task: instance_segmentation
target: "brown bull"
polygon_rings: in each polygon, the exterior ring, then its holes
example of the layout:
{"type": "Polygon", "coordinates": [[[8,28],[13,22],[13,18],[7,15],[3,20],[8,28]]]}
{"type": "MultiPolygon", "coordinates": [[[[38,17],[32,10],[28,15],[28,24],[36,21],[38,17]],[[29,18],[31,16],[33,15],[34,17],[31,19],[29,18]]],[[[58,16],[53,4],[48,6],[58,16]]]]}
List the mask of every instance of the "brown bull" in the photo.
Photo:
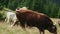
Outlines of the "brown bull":
{"type": "MultiPolygon", "coordinates": [[[[25,28],[25,24],[30,27],[37,27],[39,29],[40,33],[43,32],[43,34],[44,34],[44,30],[47,30],[52,33],[57,34],[57,28],[56,27],[48,16],[42,13],[40,13],[27,9],[23,10],[25,9],[21,9],[18,11],[16,11],[16,15],[18,20],[20,21],[20,25],[24,28],[25,28]]],[[[18,10],[18,9],[17,8],[17,10],[18,10]]]]}

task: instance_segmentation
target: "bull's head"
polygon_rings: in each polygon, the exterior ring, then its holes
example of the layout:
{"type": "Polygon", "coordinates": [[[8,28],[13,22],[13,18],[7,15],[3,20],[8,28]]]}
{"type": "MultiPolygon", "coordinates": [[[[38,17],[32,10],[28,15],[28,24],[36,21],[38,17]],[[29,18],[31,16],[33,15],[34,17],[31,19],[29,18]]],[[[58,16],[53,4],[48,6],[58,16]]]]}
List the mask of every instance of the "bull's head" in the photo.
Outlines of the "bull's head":
{"type": "Polygon", "coordinates": [[[57,34],[57,29],[56,25],[53,25],[53,26],[49,28],[49,32],[56,34],[57,34]]]}
{"type": "Polygon", "coordinates": [[[27,9],[27,7],[23,7],[21,8],[16,8],[16,12],[17,11],[20,13],[22,13],[26,11],[27,9]]]}

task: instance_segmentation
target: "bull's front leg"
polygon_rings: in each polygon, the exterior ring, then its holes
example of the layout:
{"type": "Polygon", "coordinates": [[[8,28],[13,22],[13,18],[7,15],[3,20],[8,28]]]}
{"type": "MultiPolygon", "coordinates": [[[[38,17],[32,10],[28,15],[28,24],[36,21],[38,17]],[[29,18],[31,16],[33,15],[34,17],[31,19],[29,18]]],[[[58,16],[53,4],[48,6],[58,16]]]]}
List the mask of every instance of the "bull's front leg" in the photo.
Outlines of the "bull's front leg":
{"type": "Polygon", "coordinates": [[[42,32],[40,29],[40,34],[45,34],[43,30],[42,32]]]}
{"type": "Polygon", "coordinates": [[[45,34],[44,29],[43,28],[38,26],[38,27],[40,34],[45,34]]]}

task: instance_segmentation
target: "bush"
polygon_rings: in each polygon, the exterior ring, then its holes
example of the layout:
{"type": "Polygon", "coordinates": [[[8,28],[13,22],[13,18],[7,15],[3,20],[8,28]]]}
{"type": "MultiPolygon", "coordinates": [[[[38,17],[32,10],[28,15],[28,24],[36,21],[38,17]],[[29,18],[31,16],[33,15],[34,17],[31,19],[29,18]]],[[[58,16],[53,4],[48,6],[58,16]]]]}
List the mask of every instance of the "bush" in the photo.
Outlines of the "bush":
{"type": "Polygon", "coordinates": [[[5,18],[5,12],[1,11],[0,12],[0,20],[4,20],[5,18]]]}
{"type": "Polygon", "coordinates": [[[2,8],[4,7],[0,5],[0,10],[4,9],[2,8]]]}

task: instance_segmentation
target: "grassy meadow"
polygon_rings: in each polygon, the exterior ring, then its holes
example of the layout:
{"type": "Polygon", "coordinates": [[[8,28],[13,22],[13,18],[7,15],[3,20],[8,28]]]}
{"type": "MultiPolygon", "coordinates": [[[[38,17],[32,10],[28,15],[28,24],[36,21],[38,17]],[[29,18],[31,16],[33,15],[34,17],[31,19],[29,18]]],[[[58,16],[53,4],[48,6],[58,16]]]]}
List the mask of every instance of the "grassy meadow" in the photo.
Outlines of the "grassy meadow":
{"type": "MultiPolygon", "coordinates": [[[[16,25],[12,28],[9,27],[9,24],[5,23],[2,21],[0,21],[0,34],[39,34],[39,30],[35,27],[31,28],[26,28],[26,30],[22,29],[19,25],[17,27],[16,25]]],[[[56,22],[60,19],[51,18],[53,22],[58,23],[56,22]]],[[[60,27],[57,23],[57,25],[58,31],[57,29],[58,34],[60,34],[60,27]]],[[[45,30],[45,34],[51,34],[49,31],[45,30]]]]}

